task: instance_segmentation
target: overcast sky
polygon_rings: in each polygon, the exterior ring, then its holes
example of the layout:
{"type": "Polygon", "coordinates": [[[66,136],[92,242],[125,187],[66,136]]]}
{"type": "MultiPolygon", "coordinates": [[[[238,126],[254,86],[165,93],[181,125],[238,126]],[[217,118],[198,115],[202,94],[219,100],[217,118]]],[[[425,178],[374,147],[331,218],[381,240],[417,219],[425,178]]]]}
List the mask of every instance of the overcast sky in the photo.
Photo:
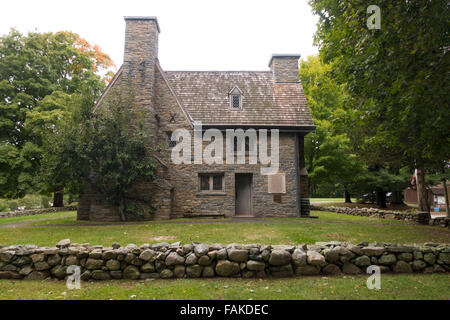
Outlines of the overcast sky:
{"type": "Polygon", "coordinates": [[[125,26],[123,16],[135,15],[142,16],[157,16],[161,30],[159,37],[159,60],[164,70],[267,70],[271,53],[300,53],[303,57],[317,53],[317,48],[313,46],[313,36],[316,26],[317,18],[313,16],[306,0],[208,0],[147,0],[143,1],[131,0],[58,0],[14,0],[0,2],[0,34],[6,34],[12,26],[23,32],[36,31],[41,32],[67,30],[77,33],[91,43],[99,45],[104,52],[110,55],[118,67],[122,64],[125,26]]]}

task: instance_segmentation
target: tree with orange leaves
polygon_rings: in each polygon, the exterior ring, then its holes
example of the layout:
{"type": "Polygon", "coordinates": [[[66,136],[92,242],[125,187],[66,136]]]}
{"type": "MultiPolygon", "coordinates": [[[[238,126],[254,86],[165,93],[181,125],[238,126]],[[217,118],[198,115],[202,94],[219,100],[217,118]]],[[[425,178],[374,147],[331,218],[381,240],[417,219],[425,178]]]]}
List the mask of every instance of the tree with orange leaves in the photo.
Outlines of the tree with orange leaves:
{"type": "Polygon", "coordinates": [[[75,33],[65,31],[53,33],[44,33],[30,32],[25,36],[13,28],[9,34],[0,37],[0,197],[14,198],[23,197],[25,194],[38,191],[47,193],[54,192],[54,206],[62,206],[62,191],[64,186],[43,180],[40,174],[45,136],[52,134],[57,121],[64,119],[69,111],[68,106],[74,95],[78,95],[88,90],[94,100],[98,98],[111,78],[111,68],[115,66],[111,58],[100,49],[98,45],[92,45],[75,33]]]}

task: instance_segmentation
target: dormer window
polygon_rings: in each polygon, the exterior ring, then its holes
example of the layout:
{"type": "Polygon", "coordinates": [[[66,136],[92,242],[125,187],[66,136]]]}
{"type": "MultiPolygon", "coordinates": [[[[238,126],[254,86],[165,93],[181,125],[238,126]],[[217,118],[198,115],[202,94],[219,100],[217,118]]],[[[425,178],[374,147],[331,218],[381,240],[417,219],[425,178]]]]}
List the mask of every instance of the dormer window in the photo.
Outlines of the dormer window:
{"type": "Polygon", "coordinates": [[[240,109],[240,95],[232,95],[232,109],[240,109]]]}
{"type": "Polygon", "coordinates": [[[232,90],[229,93],[230,105],[230,109],[233,110],[241,110],[242,108],[242,91],[236,86],[234,86],[232,90]]]}

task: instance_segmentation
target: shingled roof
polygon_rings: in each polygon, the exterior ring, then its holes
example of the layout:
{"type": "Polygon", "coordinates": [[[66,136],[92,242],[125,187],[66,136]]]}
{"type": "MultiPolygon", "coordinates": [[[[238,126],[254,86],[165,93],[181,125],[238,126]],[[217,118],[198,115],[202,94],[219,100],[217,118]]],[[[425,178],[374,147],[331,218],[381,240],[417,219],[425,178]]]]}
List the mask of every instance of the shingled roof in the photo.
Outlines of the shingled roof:
{"type": "Polygon", "coordinates": [[[165,71],[166,78],[177,96],[187,111],[195,121],[202,121],[204,126],[233,126],[237,125],[259,127],[290,127],[310,131],[314,131],[314,124],[300,83],[274,83],[271,71],[205,71],[165,71]],[[231,110],[230,107],[228,94],[235,85],[241,90],[243,95],[242,102],[242,110],[231,110]]]}

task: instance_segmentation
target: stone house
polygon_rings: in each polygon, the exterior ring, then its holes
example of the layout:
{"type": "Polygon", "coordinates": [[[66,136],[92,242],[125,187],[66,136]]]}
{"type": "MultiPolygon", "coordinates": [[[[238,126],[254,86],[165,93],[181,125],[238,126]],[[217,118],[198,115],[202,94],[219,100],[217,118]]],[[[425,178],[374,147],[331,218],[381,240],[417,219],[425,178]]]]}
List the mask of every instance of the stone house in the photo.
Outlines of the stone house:
{"type": "MultiPolygon", "coordinates": [[[[157,185],[144,182],[137,184],[135,192],[158,208],[152,213],[146,213],[143,217],[131,216],[130,219],[165,219],[186,217],[309,216],[308,178],[304,158],[304,136],[315,129],[298,75],[298,62],[300,55],[290,54],[273,54],[269,62],[269,71],[163,71],[158,60],[158,38],[160,31],[156,17],[126,17],[124,62],[99,100],[98,106],[113,88],[132,83],[136,94],[137,106],[145,111],[152,136],[152,142],[165,147],[157,156],[159,181],[157,185]],[[171,160],[171,149],[175,146],[170,137],[176,129],[185,129],[194,134],[194,122],[201,122],[203,131],[213,127],[224,132],[228,129],[279,129],[279,166],[278,175],[261,175],[261,168],[267,166],[259,161],[251,165],[248,160],[243,164],[174,164],[171,160]]],[[[120,220],[117,208],[111,206],[87,186],[79,200],[78,219],[112,221],[120,220]]]]}

